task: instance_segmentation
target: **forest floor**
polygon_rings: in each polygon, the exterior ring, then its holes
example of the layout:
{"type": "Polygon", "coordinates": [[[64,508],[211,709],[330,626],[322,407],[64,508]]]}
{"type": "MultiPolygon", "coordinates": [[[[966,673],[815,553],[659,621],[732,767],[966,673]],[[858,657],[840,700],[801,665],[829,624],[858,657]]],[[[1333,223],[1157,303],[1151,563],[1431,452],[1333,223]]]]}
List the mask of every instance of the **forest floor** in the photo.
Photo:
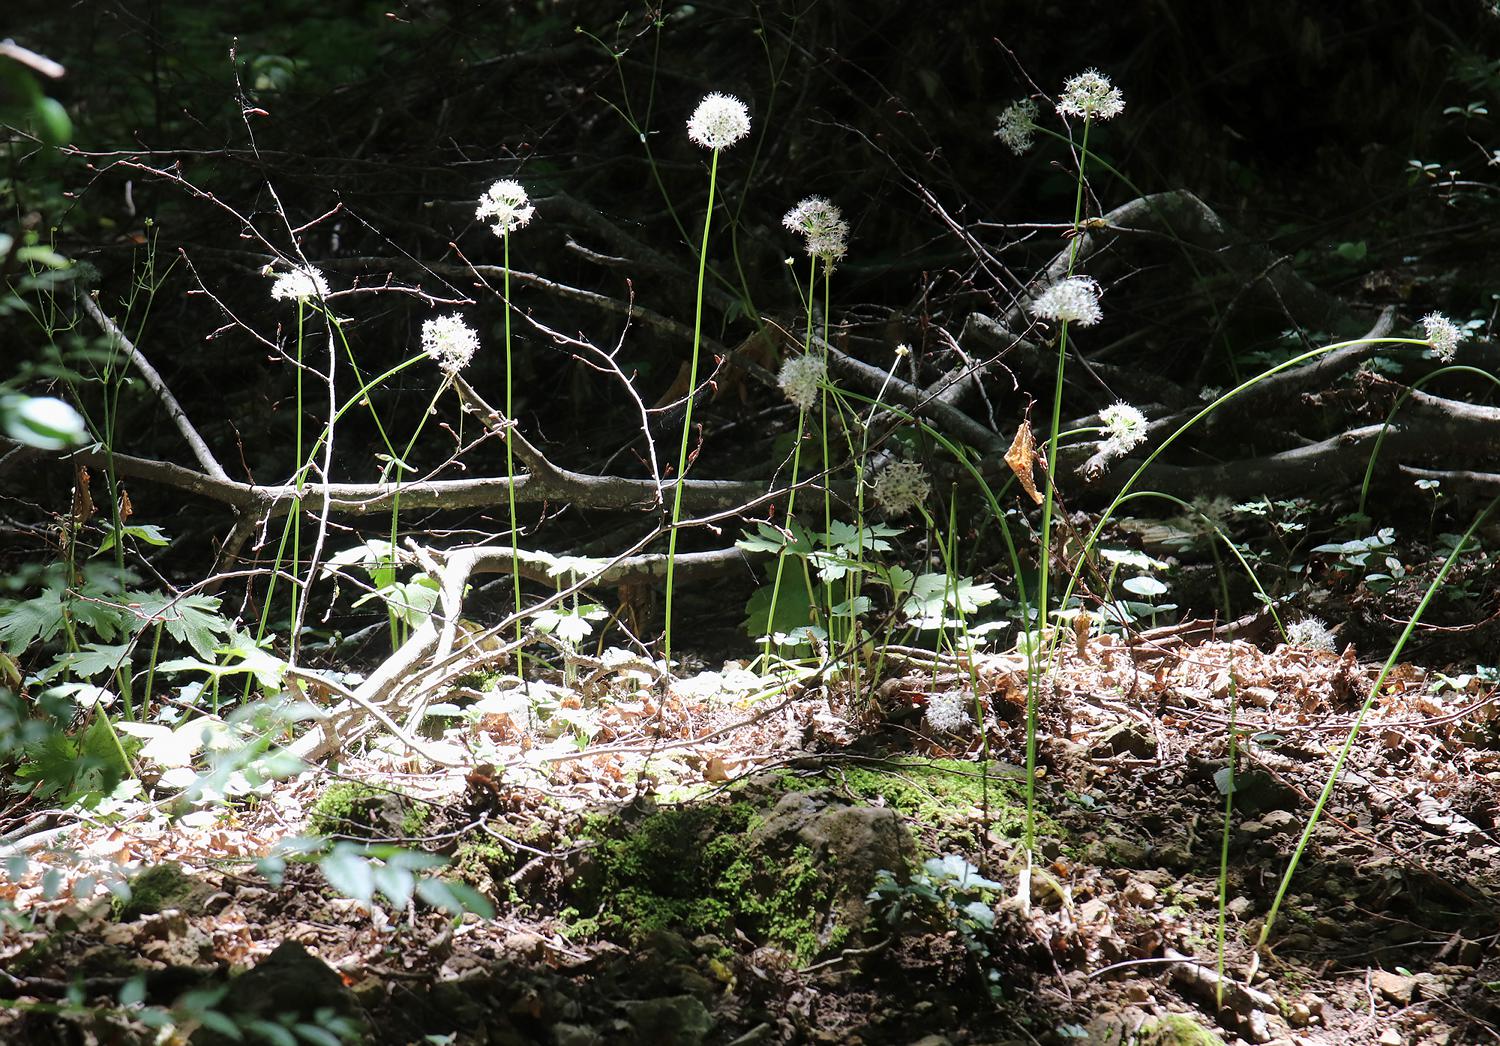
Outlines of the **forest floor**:
{"type": "Polygon", "coordinates": [[[338,1014],[362,1022],[374,1043],[841,1043],[1470,1044],[1500,1040],[1500,839],[1500,744],[1489,687],[1400,664],[1382,686],[1298,867],[1266,950],[1252,948],[1311,809],[1379,668],[1354,656],[1220,641],[1134,643],[1098,636],[1070,646],[1039,702],[1036,849],[1028,906],[1016,900],[1025,831],[1025,668],[1016,655],[981,657],[976,676],[989,708],[989,733],[934,733],[922,711],[935,694],[970,688],[970,675],[915,651],[893,653],[877,698],[856,708],[816,677],[766,698],[756,677],[734,665],[678,682],[663,696],[627,658],[587,665],[548,723],[494,692],[452,739],[485,739],[493,765],[436,771],[391,747],[283,782],[255,802],[190,812],[142,803],[102,812],[0,885],[0,895],[33,918],[0,935],[0,1042],[228,1042],[199,1021],[205,1008],[283,1023],[245,1041],[325,1042],[338,1014]],[[279,887],[255,871],[254,859],[307,830],[431,849],[497,905],[493,921],[340,898],[313,863],[289,862],[279,887]],[[1221,854],[1227,852],[1224,973],[1216,974],[1221,854]],[[1225,837],[1230,700],[1241,731],[1225,837]],[[141,1005],[175,1006],[171,1035],[146,1028],[141,1005]],[[105,890],[122,865],[135,878],[128,905],[105,890]],[[584,717],[594,736],[583,748],[555,724],[584,717]],[[183,995],[229,981],[227,995],[183,995]]]}

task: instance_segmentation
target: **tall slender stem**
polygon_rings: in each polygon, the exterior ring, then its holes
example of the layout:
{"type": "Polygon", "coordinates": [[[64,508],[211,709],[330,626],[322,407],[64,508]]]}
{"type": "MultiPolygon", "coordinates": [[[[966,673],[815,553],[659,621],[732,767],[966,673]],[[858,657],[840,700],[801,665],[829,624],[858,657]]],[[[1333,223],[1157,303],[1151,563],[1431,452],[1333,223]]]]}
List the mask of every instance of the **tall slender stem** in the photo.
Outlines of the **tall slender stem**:
{"type": "Polygon", "coordinates": [[[519,644],[522,640],[522,610],[521,573],[519,567],[518,532],[514,476],[513,442],[512,435],[514,428],[512,347],[511,322],[509,247],[509,229],[503,233],[504,326],[506,383],[505,411],[507,423],[505,436],[509,516],[512,558],[512,573],[516,620],[516,638],[519,644]]]}
{"type": "Polygon", "coordinates": [[[676,482],[674,492],[667,564],[663,656],[668,673],[671,667],[675,554],[685,473],[687,465],[700,348],[706,261],[715,194],[719,148],[712,151],[708,204],[705,214],[700,248],[695,311],[694,334],[676,482]]]}

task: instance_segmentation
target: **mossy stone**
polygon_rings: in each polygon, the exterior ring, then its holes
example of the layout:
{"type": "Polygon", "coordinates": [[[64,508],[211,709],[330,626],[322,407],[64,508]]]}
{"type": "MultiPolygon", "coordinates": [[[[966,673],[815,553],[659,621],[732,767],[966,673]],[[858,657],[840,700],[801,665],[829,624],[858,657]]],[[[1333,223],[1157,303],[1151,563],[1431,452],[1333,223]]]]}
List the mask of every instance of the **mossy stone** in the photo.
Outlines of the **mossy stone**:
{"type": "Polygon", "coordinates": [[[1174,1014],[1147,1022],[1142,1026],[1137,1035],[1138,1046],[1225,1046],[1224,1040],[1190,1016],[1174,1014]]]}

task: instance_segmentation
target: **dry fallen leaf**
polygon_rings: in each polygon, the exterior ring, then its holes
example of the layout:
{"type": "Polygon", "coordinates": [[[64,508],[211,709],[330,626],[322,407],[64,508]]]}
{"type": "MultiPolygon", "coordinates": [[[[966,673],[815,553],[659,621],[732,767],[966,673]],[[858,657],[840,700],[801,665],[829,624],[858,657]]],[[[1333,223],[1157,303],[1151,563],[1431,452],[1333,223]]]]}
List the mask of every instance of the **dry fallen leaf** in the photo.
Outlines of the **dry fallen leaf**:
{"type": "Polygon", "coordinates": [[[1028,419],[1023,419],[1017,431],[1011,446],[1007,452],[1004,459],[1027,494],[1039,505],[1044,499],[1036,488],[1033,476],[1037,458],[1035,447],[1035,440],[1028,419]]]}

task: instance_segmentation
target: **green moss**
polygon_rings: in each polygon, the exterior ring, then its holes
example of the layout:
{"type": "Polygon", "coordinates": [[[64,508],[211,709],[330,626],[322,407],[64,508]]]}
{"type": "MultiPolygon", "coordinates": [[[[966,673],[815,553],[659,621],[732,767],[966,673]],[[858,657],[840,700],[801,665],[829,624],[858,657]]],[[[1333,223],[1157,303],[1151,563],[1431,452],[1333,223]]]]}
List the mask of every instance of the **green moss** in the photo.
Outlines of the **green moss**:
{"type": "Polygon", "coordinates": [[[1142,1026],[1136,1037],[1137,1046],[1225,1046],[1224,1041],[1216,1034],[1205,1028],[1194,1019],[1186,1015],[1174,1014],[1151,1021],[1142,1026]]]}
{"type": "Polygon", "coordinates": [[[123,921],[131,921],[143,915],[154,914],[170,908],[189,909],[210,891],[186,874],[178,863],[169,862],[147,868],[129,880],[130,895],[128,900],[115,899],[114,906],[117,917],[123,921]]]}
{"type": "Polygon", "coordinates": [[[351,782],[337,782],[329,786],[309,810],[308,827],[311,832],[318,835],[369,838],[393,836],[414,837],[424,834],[431,815],[431,807],[398,791],[351,782]]]}
{"type": "Polygon", "coordinates": [[[821,875],[810,850],[800,846],[787,861],[773,868],[748,851],[749,835],[763,820],[750,802],[727,804],[707,804],[659,810],[634,821],[598,815],[586,819],[579,834],[596,842],[592,866],[578,895],[580,911],[566,922],[569,935],[582,936],[595,932],[637,940],[653,932],[666,930],[689,938],[703,934],[725,935],[737,930],[755,940],[777,944],[807,961],[824,946],[820,937],[833,904],[830,883],[821,875]]]}
{"type": "MultiPolygon", "coordinates": [[[[864,799],[881,798],[886,804],[925,825],[969,827],[985,803],[986,781],[981,777],[979,764],[962,760],[937,760],[919,763],[890,763],[840,768],[828,778],[864,799]]],[[[992,829],[1015,839],[1025,834],[1025,793],[1023,785],[992,765],[987,782],[989,815],[992,829]]],[[[1062,835],[1057,824],[1038,809],[1037,828],[1041,834],[1062,835]]]]}

